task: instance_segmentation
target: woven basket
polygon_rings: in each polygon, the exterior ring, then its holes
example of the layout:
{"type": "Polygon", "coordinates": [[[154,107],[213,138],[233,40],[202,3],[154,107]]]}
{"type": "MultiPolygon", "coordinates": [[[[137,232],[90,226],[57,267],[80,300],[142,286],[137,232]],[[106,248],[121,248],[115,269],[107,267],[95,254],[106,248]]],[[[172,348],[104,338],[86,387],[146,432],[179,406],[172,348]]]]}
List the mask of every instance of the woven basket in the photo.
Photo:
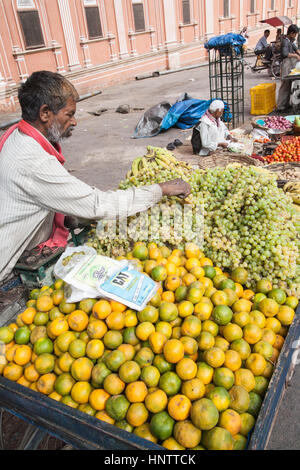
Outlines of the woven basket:
{"type": "Polygon", "coordinates": [[[223,152],[221,153],[217,153],[213,155],[209,156],[203,156],[199,158],[198,163],[200,169],[203,169],[215,167],[225,167],[231,164],[239,164],[245,166],[251,166],[249,165],[258,166],[265,166],[264,163],[259,160],[253,158],[248,156],[240,155],[235,154],[227,152],[223,152]]]}
{"type": "Polygon", "coordinates": [[[283,162],[281,163],[275,163],[269,164],[265,166],[266,169],[277,174],[279,179],[281,179],[287,181],[291,181],[300,180],[300,163],[294,162],[289,162],[287,163],[283,162]],[[291,174],[285,172],[290,172],[288,171],[292,171],[295,173],[291,174]]]}
{"type": "Polygon", "coordinates": [[[260,119],[263,120],[269,116],[265,115],[262,115],[264,116],[256,116],[256,117],[251,119],[251,121],[250,121],[252,126],[254,127],[252,128],[257,128],[259,129],[266,130],[269,128],[266,126],[262,126],[256,123],[256,121],[260,119]]]}

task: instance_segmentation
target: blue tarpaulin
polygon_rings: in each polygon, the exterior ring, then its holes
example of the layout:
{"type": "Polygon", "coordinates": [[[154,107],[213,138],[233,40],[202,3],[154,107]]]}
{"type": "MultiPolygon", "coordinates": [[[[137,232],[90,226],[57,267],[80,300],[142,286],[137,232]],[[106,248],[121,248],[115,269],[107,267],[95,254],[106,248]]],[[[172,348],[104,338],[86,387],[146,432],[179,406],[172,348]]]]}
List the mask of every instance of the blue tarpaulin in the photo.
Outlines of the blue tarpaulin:
{"type": "MultiPolygon", "coordinates": [[[[213,100],[189,99],[177,102],[167,110],[165,110],[164,116],[160,115],[159,121],[154,111],[156,107],[151,108],[152,112],[147,111],[143,117],[142,117],[137,126],[134,133],[133,138],[153,137],[163,131],[175,126],[181,129],[187,129],[195,126],[199,121],[208,109],[213,100]],[[147,113],[147,119],[144,118],[147,113]]],[[[228,104],[224,102],[225,106],[223,117],[223,121],[227,122],[231,121],[232,117],[228,104]]],[[[157,105],[158,109],[161,109],[160,105],[157,105]]]]}
{"type": "Polygon", "coordinates": [[[242,45],[246,42],[246,40],[242,35],[234,33],[229,33],[224,35],[216,36],[210,39],[204,46],[207,49],[217,49],[225,52],[229,50],[230,46],[234,47],[235,51],[237,55],[240,54],[242,45]]]}

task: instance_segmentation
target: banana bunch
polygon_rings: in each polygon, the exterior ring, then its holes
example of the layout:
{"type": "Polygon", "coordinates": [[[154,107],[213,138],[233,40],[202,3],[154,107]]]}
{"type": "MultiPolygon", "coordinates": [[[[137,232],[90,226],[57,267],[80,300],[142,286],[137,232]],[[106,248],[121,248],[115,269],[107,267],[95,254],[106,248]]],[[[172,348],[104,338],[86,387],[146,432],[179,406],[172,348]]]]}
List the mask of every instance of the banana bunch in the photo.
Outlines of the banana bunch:
{"type": "Polygon", "coordinates": [[[290,182],[286,183],[283,189],[284,189],[284,192],[288,194],[292,199],[294,203],[300,205],[300,181],[293,181],[295,182],[290,182]]]}
{"type": "Polygon", "coordinates": [[[129,179],[133,177],[136,177],[140,174],[138,173],[156,170],[167,169],[169,170],[182,168],[182,169],[191,171],[192,167],[185,162],[179,161],[175,158],[173,154],[165,149],[158,147],[147,146],[147,152],[144,156],[138,157],[133,161],[131,168],[126,174],[126,178],[129,179]]]}

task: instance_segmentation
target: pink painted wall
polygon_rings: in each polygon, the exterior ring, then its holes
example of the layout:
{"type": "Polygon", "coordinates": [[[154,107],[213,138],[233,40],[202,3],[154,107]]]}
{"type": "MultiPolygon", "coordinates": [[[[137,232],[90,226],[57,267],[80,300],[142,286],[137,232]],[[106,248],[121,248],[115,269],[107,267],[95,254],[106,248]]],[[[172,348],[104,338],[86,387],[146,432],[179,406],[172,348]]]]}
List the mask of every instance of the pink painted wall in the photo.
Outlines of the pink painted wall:
{"type": "MultiPolygon", "coordinates": [[[[271,11],[271,0],[256,0],[254,13],[250,14],[250,0],[230,0],[229,18],[224,18],[224,0],[190,0],[190,24],[183,24],[182,0],[140,0],[144,8],[145,32],[135,32],[132,0],[88,0],[99,9],[103,37],[89,40],[87,22],[85,11],[86,0],[27,0],[39,14],[45,45],[39,49],[27,50],[18,16],[18,0],[0,0],[0,113],[16,110],[17,102],[17,92],[18,84],[36,70],[47,69],[65,74],[76,86],[80,94],[101,89],[114,83],[133,79],[138,75],[168,68],[178,68],[208,60],[204,44],[208,37],[233,31],[238,33],[243,26],[247,26],[250,34],[249,47],[254,47],[266,27],[258,22],[265,16],[286,15],[292,18],[293,22],[300,24],[300,0],[293,0],[291,8],[286,0],[276,0],[275,11],[271,11]]],[[[271,28],[271,40],[275,38],[276,30],[271,28]]]]}

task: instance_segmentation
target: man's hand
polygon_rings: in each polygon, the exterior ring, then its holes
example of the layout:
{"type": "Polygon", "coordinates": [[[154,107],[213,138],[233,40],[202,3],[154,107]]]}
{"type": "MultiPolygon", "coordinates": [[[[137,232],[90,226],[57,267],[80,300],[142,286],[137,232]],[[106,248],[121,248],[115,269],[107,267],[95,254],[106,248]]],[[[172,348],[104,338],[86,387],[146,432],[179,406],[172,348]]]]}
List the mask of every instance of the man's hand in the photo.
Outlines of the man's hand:
{"type": "Polygon", "coordinates": [[[218,144],[219,147],[226,148],[228,147],[229,143],[225,142],[222,142],[218,144]]]}
{"type": "Polygon", "coordinates": [[[159,183],[163,193],[163,196],[177,196],[184,199],[188,197],[191,193],[191,189],[190,185],[183,180],[179,178],[174,180],[173,180],[162,183],[159,183]]]}

